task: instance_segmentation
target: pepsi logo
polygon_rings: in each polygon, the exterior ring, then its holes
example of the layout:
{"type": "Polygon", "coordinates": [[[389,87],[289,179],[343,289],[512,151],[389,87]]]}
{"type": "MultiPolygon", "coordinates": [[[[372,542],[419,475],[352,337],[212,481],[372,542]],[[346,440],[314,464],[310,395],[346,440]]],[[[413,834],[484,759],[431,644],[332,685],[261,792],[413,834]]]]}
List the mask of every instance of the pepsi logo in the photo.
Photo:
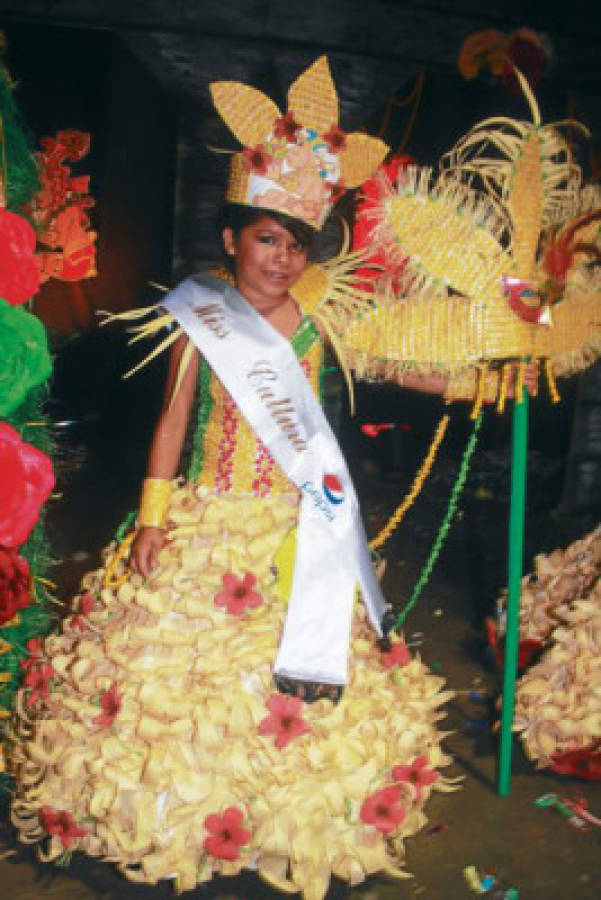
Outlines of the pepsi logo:
{"type": "Polygon", "coordinates": [[[323,491],[328,501],[333,504],[341,504],[345,499],[342,485],[337,477],[330,473],[325,473],[323,480],[323,491]]]}

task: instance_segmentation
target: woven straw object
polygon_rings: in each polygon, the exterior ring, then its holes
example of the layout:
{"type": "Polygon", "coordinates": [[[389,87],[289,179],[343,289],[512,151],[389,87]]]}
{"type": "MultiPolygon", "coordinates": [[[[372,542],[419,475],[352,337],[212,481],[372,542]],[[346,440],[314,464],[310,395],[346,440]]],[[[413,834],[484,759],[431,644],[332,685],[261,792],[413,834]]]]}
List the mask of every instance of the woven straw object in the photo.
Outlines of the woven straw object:
{"type": "Polygon", "coordinates": [[[405,278],[398,293],[393,293],[386,276],[375,282],[374,308],[347,326],[342,341],[350,365],[362,376],[401,379],[407,371],[448,373],[463,390],[451,390],[451,398],[463,396],[465,388],[474,389],[480,372],[495,374],[502,362],[527,357],[550,360],[553,374],[568,374],[582,370],[601,354],[601,274],[598,263],[601,247],[601,190],[583,186],[568,143],[554,126],[542,126],[537,103],[524,79],[519,77],[532,114],[532,123],[497,117],[478,124],[443,158],[438,174],[415,167],[405,171],[396,187],[383,179],[380,206],[370,211],[374,246],[383,250],[391,271],[406,260],[405,278]]]}

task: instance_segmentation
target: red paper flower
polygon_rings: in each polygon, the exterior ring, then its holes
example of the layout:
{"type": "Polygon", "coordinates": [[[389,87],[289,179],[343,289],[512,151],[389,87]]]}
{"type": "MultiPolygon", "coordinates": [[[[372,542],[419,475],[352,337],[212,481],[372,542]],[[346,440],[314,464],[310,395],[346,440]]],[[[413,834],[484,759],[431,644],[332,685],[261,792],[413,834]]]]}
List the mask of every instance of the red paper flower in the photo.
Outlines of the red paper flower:
{"type": "Polygon", "coordinates": [[[51,461],[45,454],[23,441],[12,427],[5,423],[0,423],[0,545],[7,547],[16,547],[23,543],[38,520],[39,510],[53,488],[55,480],[51,461]]]}
{"type": "Polygon", "coordinates": [[[269,166],[272,161],[272,156],[267,152],[262,144],[252,148],[247,148],[243,150],[243,157],[246,168],[260,175],[265,175],[269,166]]]}
{"type": "Polygon", "coordinates": [[[403,641],[391,643],[391,650],[381,652],[380,660],[383,666],[388,669],[396,666],[403,667],[410,663],[411,659],[411,655],[409,650],[403,641]]]}
{"type": "Polygon", "coordinates": [[[47,806],[40,808],[39,815],[40,823],[45,830],[50,835],[55,835],[60,838],[63,848],[69,850],[72,846],[75,838],[81,837],[85,836],[86,832],[78,827],[70,813],[47,806]]]}
{"type": "Polygon", "coordinates": [[[285,138],[290,143],[295,143],[297,133],[301,127],[295,120],[291,112],[287,112],[284,116],[277,119],[274,128],[274,136],[277,138],[285,138]]]}
{"type": "Polygon", "coordinates": [[[241,826],[243,815],[237,807],[229,807],[221,814],[211,814],[206,817],[204,824],[205,829],[210,833],[203,842],[203,846],[207,853],[215,857],[228,860],[237,860],[240,856],[240,848],[250,842],[251,832],[241,826]]]}
{"type": "Polygon", "coordinates": [[[39,274],[35,259],[36,237],[33,227],[22,217],[5,209],[0,209],[0,296],[13,306],[24,303],[36,293],[39,287],[39,274]]]}
{"type": "Polygon", "coordinates": [[[17,553],[16,549],[0,547],[0,628],[15,617],[18,610],[27,608],[31,602],[32,579],[27,561],[17,553]]]}
{"type": "Polygon", "coordinates": [[[44,700],[49,697],[50,689],[50,684],[55,674],[53,667],[49,663],[41,663],[31,666],[28,671],[24,681],[25,686],[32,689],[26,703],[27,707],[31,706],[40,699],[44,700]]]}
{"type": "Polygon", "coordinates": [[[267,735],[275,735],[275,748],[282,749],[294,738],[311,731],[311,727],[301,716],[302,702],[299,698],[275,693],[267,700],[266,705],[271,713],[259,723],[258,729],[260,734],[267,735]]]}
{"type": "Polygon", "coordinates": [[[405,809],[399,801],[400,797],[400,787],[392,786],[380,790],[370,796],[363,802],[360,812],[361,819],[364,823],[373,825],[382,832],[389,833],[395,830],[405,817],[405,809]]]}
{"type": "Polygon", "coordinates": [[[103,712],[93,719],[93,724],[97,724],[106,726],[110,726],[120,711],[122,706],[122,699],[117,690],[118,686],[116,682],[113,682],[110,688],[100,697],[100,704],[103,712]]]}
{"type": "Polygon", "coordinates": [[[255,608],[261,605],[263,601],[262,595],[253,590],[257,580],[255,575],[247,572],[242,579],[233,574],[227,574],[222,577],[223,591],[217,594],[214,599],[215,606],[227,608],[228,613],[238,616],[242,615],[246,607],[255,608]]]}
{"type": "Polygon", "coordinates": [[[426,756],[419,756],[409,765],[403,765],[395,766],[392,770],[392,777],[395,782],[400,782],[413,786],[417,799],[421,798],[422,792],[422,788],[432,785],[438,780],[439,776],[438,772],[432,769],[428,768],[426,756]]]}
{"type": "Polygon", "coordinates": [[[323,138],[326,142],[331,153],[338,154],[346,148],[346,133],[336,125],[332,125],[329,131],[323,135],[323,138]]]}

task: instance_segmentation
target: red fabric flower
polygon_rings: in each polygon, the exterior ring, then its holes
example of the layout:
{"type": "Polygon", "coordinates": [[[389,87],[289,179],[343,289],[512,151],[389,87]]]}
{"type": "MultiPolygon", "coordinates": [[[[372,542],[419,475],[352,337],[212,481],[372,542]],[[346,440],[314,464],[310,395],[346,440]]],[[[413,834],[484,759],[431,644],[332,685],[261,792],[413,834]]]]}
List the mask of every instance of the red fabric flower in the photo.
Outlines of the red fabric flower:
{"type": "Polygon", "coordinates": [[[400,797],[400,787],[392,786],[382,789],[365,799],[361,807],[360,814],[361,819],[364,823],[373,825],[382,832],[389,833],[395,830],[405,817],[405,809],[399,801],[400,797]]]}
{"type": "Polygon", "coordinates": [[[75,838],[86,836],[86,832],[78,827],[70,813],[47,806],[40,808],[39,815],[40,823],[45,830],[50,835],[55,835],[59,837],[64,848],[68,851],[72,846],[75,838]]]}
{"type": "Polygon", "coordinates": [[[15,617],[18,610],[27,608],[31,602],[32,579],[27,561],[17,553],[16,549],[0,547],[0,628],[15,617]]]}
{"type": "Polygon", "coordinates": [[[100,698],[100,704],[103,712],[93,719],[93,724],[97,724],[106,726],[110,726],[120,711],[122,706],[122,698],[117,689],[118,687],[117,683],[113,682],[111,686],[100,698]]]}
{"type": "Polygon", "coordinates": [[[41,662],[30,667],[24,681],[25,686],[32,689],[26,703],[27,707],[32,706],[39,699],[44,700],[49,697],[50,689],[50,683],[55,675],[52,665],[41,662]]]}
{"type": "Polygon", "coordinates": [[[336,125],[332,125],[329,131],[323,135],[323,138],[326,142],[331,153],[338,154],[346,148],[346,133],[336,125]]]}
{"type": "Polygon", "coordinates": [[[598,745],[597,748],[579,749],[557,754],[552,757],[551,770],[559,774],[572,776],[591,781],[601,780],[601,749],[598,745]]]}
{"type": "Polygon", "coordinates": [[[259,723],[258,730],[261,735],[275,735],[275,748],[284,749],[292,739],[311,731],[311,726],[301,717],[302,702],[299,698],[276,693],[267,700],[266,704],[270,714],[259,723]]]}
{"type": "Polygon", "coordinates": [[[276,120],[274,128],[274,136],[277,138],[285,138],[290,143],[295,143],[297,133],[301,126],[296,122],[292,113],[288,112],[284,115],[276,120]]]}
{"type": "Polygon", "coordinates": [[[203,846],[207,853],[215,857],[228,860],[237,860],[240,856],[240,848],[250,842],[251,834],[249,830],[242,827],[243,815],[237,807],[229,807],[221,814],[209,814],[204,821],[204,828],[210,833],[203,842],[203,846]]]}
{"type": "Polygon", "coordinates": [[[36,237],[34,229],[29,222],[22,217],[5,209],[0,209],[0,296],[13,306],[24,303],[36,293],[39,287],[39,274],[35,259],[36,237]]]}
{"type": "Polygon", "coordinates": [[[215,606],[227,608],[228,613],[238,616],[242,615],[246,607],[255,608],[261,605],[263,601],[262,595],[253,590],[257,580],[255,575],[247,572],[242,579],[233,574],[227,574],[222,577],[223,591],[217,594],[214,599],[215,606]]]}
{"type": "Polygon", "coordinates": [[[16,547],[23,543],[38,520],[39,510],[54,487],[55,480],[51,461],[46,455],[21,439],[16,431],[6,423],[0,423],[0,545],[7,547],[16,547]]]}
{"type": "Polygon", "coordinates": [[[394,781],[404,783],[413,786],[417,799],[421,798],[423,788],[432,785],[438,780],[439,776],[438,772],[432,769],[428,768],[426,756],[419,756],[409,765],[401,765],[393,767],[392,772],[392,777],[394,781]]]}
{"type": "Polygon", "coordinates": [[[391,643],[391,650],[381,652],[380,660],[383,666],[388,669],[396,666],[403,667],[410,663],[411,659],[411,655],[409,650],[403,641],[391,643]]]}
{"type": "Polygon", "coordinates": [[[260,175],[265,175],[269,166],[272,161],[272,157],[265,149],[264,145],[260,144],[253,148],[247,148],[243,150],[243,158],[247,170],[252,171],[260,175]]]}

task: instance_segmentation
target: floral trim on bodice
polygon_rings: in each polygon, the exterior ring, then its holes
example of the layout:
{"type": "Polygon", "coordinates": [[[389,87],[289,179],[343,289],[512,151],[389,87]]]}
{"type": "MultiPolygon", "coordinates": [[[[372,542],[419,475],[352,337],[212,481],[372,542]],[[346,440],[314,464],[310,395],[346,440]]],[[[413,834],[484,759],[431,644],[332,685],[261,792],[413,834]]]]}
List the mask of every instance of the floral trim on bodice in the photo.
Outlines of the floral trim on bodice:
{"type": "MultiPolygon", "coordinates": [[[[248,493],[260,497],[291,492],[290,483],[261,440],[257,438],[233,400],[210,367],[204,357],[200,362],[198,380],[199,405],[191,461],[188,472],[188,479],[222,493],[248,493]]],[[[316,395],[320,395],[320,375],[323,363],[323,343],[312,317],[305,316],[289,341],[316,395]]]]}

